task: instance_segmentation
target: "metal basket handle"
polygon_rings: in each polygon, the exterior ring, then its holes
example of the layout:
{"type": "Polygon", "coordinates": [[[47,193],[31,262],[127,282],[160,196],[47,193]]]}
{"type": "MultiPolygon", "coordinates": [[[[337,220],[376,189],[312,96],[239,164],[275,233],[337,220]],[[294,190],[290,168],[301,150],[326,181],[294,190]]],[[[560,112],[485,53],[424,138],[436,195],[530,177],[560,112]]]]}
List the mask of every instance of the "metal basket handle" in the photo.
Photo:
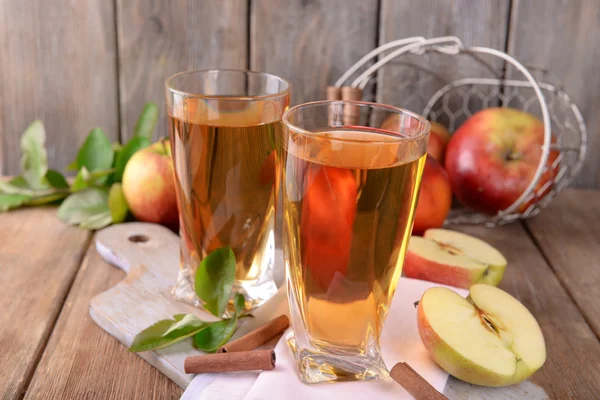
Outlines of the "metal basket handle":
{"type": "MultiPolygon", "coordinates": [[[[544,129],[544,142],[542,146],[542,156],[532,180],[526,189],[516,201],[507,208],[496,215],[494,219],[501,219],[515,212],[532,194],[546,168],[551,145],[551,119],[545,99],[539,85],[530,72],[516,59],[501,51],[484,47],[465,47],[459,38],[450,36],[428,39],[421,37],[413,37],[394,41],[380,46],[367,54],[346,71],[334,85],[340,88],[354,74],[369,61],[383,52],[396,48],[396,50],[385,56],[368,68],[352,82],[351,87],[355,88],[364,89],[374,73],[394,59],[408,52],[421,55],[427,51],[435,51],[446,54],[473,53],[486,54],[500,58],[514,66],[517,70],[523,74],[538,98],[540,104],[544,129]]],[[[438,94],[446,89],[442,88],[431,98],[439,98],[438,94]]],[[[428,104],[427,110],[431,106],[428,104]]]]}

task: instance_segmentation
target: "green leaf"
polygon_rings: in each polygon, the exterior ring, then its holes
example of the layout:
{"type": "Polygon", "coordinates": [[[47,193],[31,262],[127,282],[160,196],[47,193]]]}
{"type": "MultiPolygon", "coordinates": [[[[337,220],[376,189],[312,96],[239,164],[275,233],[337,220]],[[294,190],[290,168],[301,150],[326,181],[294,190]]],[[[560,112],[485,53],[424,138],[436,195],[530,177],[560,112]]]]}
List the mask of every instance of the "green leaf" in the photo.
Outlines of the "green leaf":
{"type": "Polygon", "coordinates": [[[110,211],[108,205],[108,196],[105,190],[98,188],[89,188],[82,191],[74,193],[68,196],[61,205],[58,210],[58,217],[62,220],[70,224],[78,224],[92,216],[108,212],[110,217],[110,211]]]}
{"type": "MultiPolygon", "coordinates": [[[[85,166],[88,171],[108,170],[112,167],[114,156],[113,146],[108,138],[100,128],[95,128],[91,130],[79,151],[76,158],[77,168],[80,169],[85,166]]],[[[107,177],[103,177],[100,183],[104,183],[107,177]]]]}
{"type": "Polygon", "coordinates": [[[237,292],[234,296],[234,302],[235,312],[232,318],[219,321],[208,326],[196,334],[194,338],[194,346],[199,349],[206,352],[215,352],[220,347],[224,345],[229,341],[236,329],[238,319],[242,317],[241,315],[244,309],[245,303],[245,299],[243,295],[237,292]]]}
{"type": "Polygon", "coordinates": [[[17,181],[17,185],[13,184],[13,183],[0,180],[0,192],[6,194],[16,194],[32,196],[36,195],[36,191],[32,189],[25,185],[25,186],[21,185],[19,181],[17,181]]]}
{"type": "Polygon", "coordinates": [[[0,212],[4,212],[9,210],[15,208],[22,206],[25,202],[31,198],[31,196],[20,194],[0,194],[0,212]]]}
{"type": "Polygon", "coordinates": [[[17,176],[7,182],[11,185],[15,187],[26,189],[29,189],[29,186],[27,182],[24,178],[23,176],[17,176]]]}
{"type": "Polygon", "coordinates": [[[114,169],[98,170],[91,172],[84,166],[78,172],[75,178],[71,187],[72,192],[79,191],[95,185],[102,185],[106,177],[110,175],[114,172],[114,169]]]}
{"type": "Polygon", "coordinates": [[[220,347],[227,343],[235,331],[237,324],[237,314],[232,318],[225,319],[211,324],[198,332],[194,337],[194,346],[199,349],[206,352],[215,352],[220,347]]]}
{"type": "Polygon", "coordinates": [[[55,170],[51,169],[49,169],[46,174],[45,177],[46,181],[54,188],[61,189],[69,189],[69,185],[64,176],[59,172],[55,170]]]}
{"type": "Polygon", "coordinates": [[[32,197],[24,205],[33,206],[38,206],[51,204],[56,202],[65,198],[69,195],[69,191],[57,191],[32,197]]]}
{"type": "Polygon", "coordinates": [[[21,168],[23,176],[30,187],[34,189],[43,187],[43,179],[48,171],[47,160],[47,155],[45,147],[45,130],[42,122],[38,120],[31,123],[21,137],[20,144],[22,154],[21,159],[21,168]]]}
{"type": "Polygon", "coordinates": [[[74,160],[69,164],[68,163],[67,170],[70,171],[77,171],[79,169],[77,160],[78,159],[74,160]]]}
{"type": "Polygon", "coordinates": [[[74,192],[79,191],[85,189],[89,186],[88,181],[90,178],[90,174],[88,170],[84,165],[78,172],[71,186],[71,190],[74,192]]]}
{"type": "Polygon", "coordinates": [[[143,136],[134,137],[118,152],[117,157],[115,163],[115,181],[120,182],[122,181],[123,173],[125,169],[127,163],[134,153],[150,145],[151,144],[149,139],[143,136]]]}
{"type": "Polygon", "coordinates": [[[135,337],[129,351],[134,352],[146,351],[159,349],[178,342],[197,333],[211,323],[204,322],[191,314],[179,314],[174,316],[173,320],[168,319],[159,321],[141,332],[135,337]]]}
{"type": "Polygon", "coordinates": [[[235,293],[234,298],[234,303],[235,311],[238,316],[243,312],[245,305],[245,299],[243,295],[239,293],[235,293]]]}
{"type": "Polygon", "coordinates": [[[159,110],[157,105],[152,102],[148,102],[145,106],[136,123],[133,133],[134,137],[144,137],[149,140],[151,139],[158,119],[159,114],[159,110]]]}
{"type": "MultiPolygon", "coordinates": [[[[49,184],[44,183],[45,188],[40,188],[36,190],[30,188],[24,178],[19,175],[8,182],[0,181],[0,192],[4,194],[19,195],[21,200],[19,205],[38,206],[54,203],[67,197],[69,193],[68,189],[62,188],[57,189],[50,187],[50,181],[46,178],[43,180],[49,184]]],[[[6,201],[12,204],[11,208],[16,208],[17,198],[16,196],[10,196],[6,201]]],[[[60,185],[57,179],[54,183],[60,185]]],[[[52,173],[48,171],[47,176],[52,173]]],[[[49,179],[54,180],[55,176],[49,179]]]]}
{"type": "Polygon", "coordinates": [[[233,252],[230,248],[220,248],[215,250],[206,257],[202,261],[197,269],[195,279],[195,290],[198,297],[204,301],[204,305],[207,310],[217,317],[221,317],[227,305],[232,290],[236,266],[235,256],[233,252]]]}
{"type": "Polygon", "coordinates": [[[113,224],[114,223],[119,223],[124,221],[127,215],[128,211],[128,206],[122,187],[121,183],[114,183],[111,187],[109,192],[108,199],[108,203],[113,224]]]}
{"type": "Polygon", "coordinates": [[[98,214],[92,215],[82,220],[79,226],[83,229],[91,230],[95,230],[103,228],[111,224],[112,222],[112,217],[110,211],[105,211],[98,214]]]}
{"type": "MultiPolygon", "coordinates": [[[[112,168],[115,168],[117,159],[119,158],[119,154],[121,151],[123,146],[120,143],[116,142],[112,144],[113,148],[114,156],[112,168]]],[[[109,175],[105,183],[107,186],[111,186],[112,184],[116,182],[116,178],[115,174],[111,174],[113,175],[109,175]]]]}

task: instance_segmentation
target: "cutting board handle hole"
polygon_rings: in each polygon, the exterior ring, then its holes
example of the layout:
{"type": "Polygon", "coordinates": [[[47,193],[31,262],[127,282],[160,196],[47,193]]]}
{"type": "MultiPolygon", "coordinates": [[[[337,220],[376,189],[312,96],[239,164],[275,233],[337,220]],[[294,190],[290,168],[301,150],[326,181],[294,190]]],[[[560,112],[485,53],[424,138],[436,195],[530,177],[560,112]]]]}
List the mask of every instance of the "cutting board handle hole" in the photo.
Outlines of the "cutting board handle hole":
{"type": "Polygon", "coordinates": [[[141,234],[133,234],[128,237],[128,239],[130,242],[139,243],[144,243],[149,241],[150,240],[148,236],[141,234]]]}

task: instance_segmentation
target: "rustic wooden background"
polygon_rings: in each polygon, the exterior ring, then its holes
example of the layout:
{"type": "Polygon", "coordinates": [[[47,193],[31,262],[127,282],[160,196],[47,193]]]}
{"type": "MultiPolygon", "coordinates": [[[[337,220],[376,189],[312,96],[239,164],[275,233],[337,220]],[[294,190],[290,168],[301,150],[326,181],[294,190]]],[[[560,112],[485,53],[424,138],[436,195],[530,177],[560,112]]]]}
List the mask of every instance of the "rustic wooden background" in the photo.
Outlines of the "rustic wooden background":
{"type": "MultiPolygon", "coordinates": [[[[16,174],[19,166],[19,135],[33,119],[43,119],[48,133],[49,164],[62,171],[74,157],[77,149],[91,128],[101,126],[112,139],[127,140],[144,102],[153,100],[164,108],[163,82],[171,73],[198,68],[246,68],[274,73],[290,80],[293,86],[293,103],[323,98],[325,86],[334,82],[350,65],[379,44],[403,37],[457,35],[468,45],[488,46],[506,51],[526,64],[551,70],[584,113],[589,133],[589,155],[575,186],[600,188],[600,111],[600,0],[266,0],[113,0],[36,0],[24,1],[0,0],[0,174],[16,174]]],[[[376,85],[370,85],[369,94],[380,101],[398,103],[392,82],[399,77],[392,64],[378,74],[376,85]]],[[[157,131],[157,136],[167,135],[164,114],[157,131]]]]}

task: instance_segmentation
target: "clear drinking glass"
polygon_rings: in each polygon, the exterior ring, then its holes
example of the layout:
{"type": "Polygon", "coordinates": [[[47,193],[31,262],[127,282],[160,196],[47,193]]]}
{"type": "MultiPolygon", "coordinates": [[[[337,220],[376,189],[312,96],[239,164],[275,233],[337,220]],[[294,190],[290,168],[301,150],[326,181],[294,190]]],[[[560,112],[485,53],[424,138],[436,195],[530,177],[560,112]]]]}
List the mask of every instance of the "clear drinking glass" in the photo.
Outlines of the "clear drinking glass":
{"type": "Polygon", "coordinates": [[[180,221],[181,249],[180,273],[173,292],[176,298],[198,305],[202,305],[194,291],[195,271],[201,260],[214,250],[221,247],[231,247],[237,260],[234,290],[246,295],[246,309],[255,308],[273,295],[277,289],[273,280],[274,248],[274,206],[277,183],[276,168],[277,158],[276,145],[280,140],[282,130],[281,115],[289,107],[290,87],[286,81],[273,75],[247,71],[227,70],[200,70],[176,74],[166,81],[166,89],[170,137],[175,170],[180,221]]]}
{"type": "Polygon", "coordinates": [[[281,158],[283,221],[283,249],[287,275],[287,286],[293,332],[287,341],[295,355],[302,379],[306,383],[345,380],[365,380],[388,377],[388,372],[381,355],[379,342],[382,329],[401,271],[411,231],[424,163],[430,125],[423,117],[406,110],[373,103],[342,101],[320,101],[292,107],[283,116],[284,127],[281,158]]]}

